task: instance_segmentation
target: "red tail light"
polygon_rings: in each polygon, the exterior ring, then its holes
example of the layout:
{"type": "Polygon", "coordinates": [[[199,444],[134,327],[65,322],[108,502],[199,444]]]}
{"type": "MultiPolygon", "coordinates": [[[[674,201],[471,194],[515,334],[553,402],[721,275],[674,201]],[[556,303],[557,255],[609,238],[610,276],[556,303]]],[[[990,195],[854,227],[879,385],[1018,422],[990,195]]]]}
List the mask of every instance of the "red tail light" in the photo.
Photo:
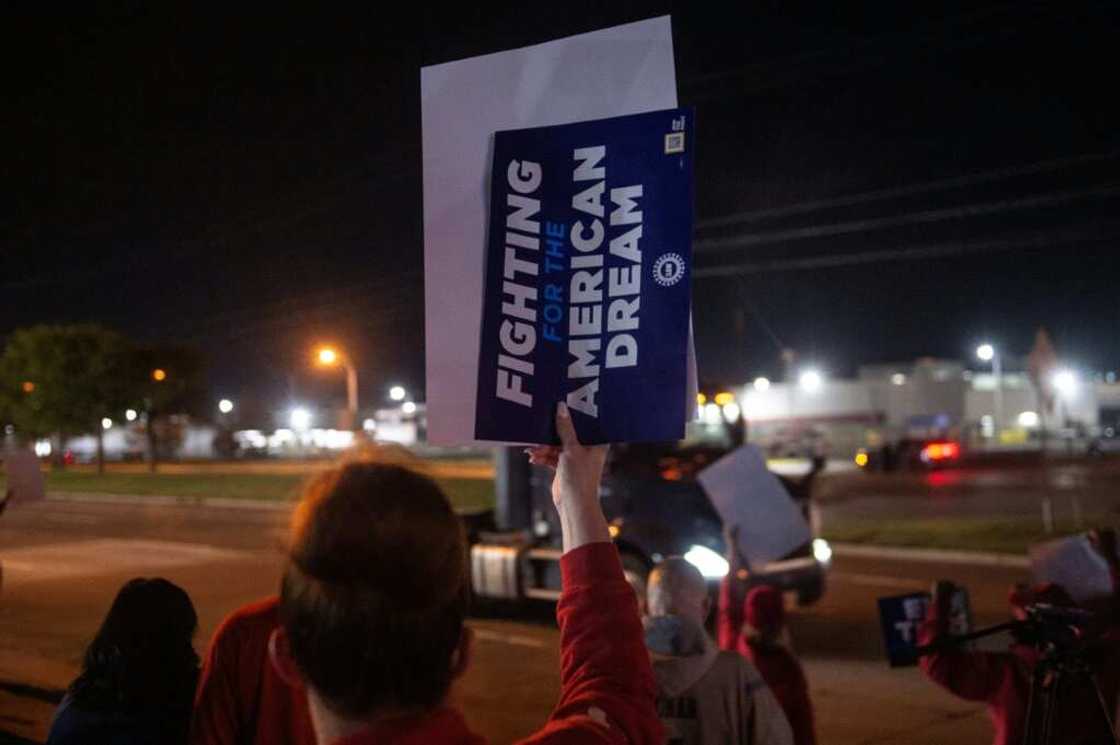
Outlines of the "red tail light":
{"type": "Polygon", "coordinates": [[[929,462],[936,462],[948,460],[953,460],[959,458],[960,452],[959,444],[955,442],[934,442],[926,445],[922,451],[922,460],[929,462]]]}

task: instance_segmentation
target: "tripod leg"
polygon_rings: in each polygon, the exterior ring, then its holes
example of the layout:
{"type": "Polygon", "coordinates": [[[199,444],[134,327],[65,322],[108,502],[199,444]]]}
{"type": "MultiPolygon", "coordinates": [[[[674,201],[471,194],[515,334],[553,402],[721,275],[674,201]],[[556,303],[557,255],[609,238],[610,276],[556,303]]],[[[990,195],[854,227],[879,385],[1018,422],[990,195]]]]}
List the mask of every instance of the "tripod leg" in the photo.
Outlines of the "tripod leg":
{"type": "Polygon", "coordinates": [[[1034,735],[1036,731],[1034,723],[1036,715],[1037,703],[1039,699],[1040,678],[1036,669],[1031,672],[1029,689],[1024,726],[1023,745],[1035,745],[1034,735]]]}
{"type": "Polygon", "coordinates": [[[1116,729],[1109,711],[1108,705],[1102,692],[1095,676],[1091,674],[1087,676],[1093,688],[1100,707],[1101,714],[1104,721],[1107,725],[1111,740],[1116,745],[1120,745],[1120,739],[1117,734],[1116,729]]]}
{"type": "Polygon", "coordinates": [[[1050,676],[1050,683],[1046,690],[1045,705],[1045,710],[1043,714],[1042,737],[1041,745],[1051,745],[1053,733],[1053,727],[1056,717],[1056,709],[1060,699],[1059,695],[1062,677],[1056,671],[1050,676]]]}

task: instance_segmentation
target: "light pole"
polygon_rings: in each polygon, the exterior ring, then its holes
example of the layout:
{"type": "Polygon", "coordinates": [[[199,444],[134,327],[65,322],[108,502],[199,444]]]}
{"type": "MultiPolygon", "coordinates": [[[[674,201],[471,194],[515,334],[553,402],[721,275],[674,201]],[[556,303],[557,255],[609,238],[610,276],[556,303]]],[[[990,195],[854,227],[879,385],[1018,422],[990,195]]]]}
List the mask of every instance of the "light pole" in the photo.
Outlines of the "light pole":
{"type": "Polygon", "coordinates": [[[1062,369],[1055,372],[1052,377],[1051,384],[1057,394],[1057,398],[1060,405],[1059,414],[1059,423],[1064,428],[1069,426],[1070,416],[1070,401],[1077,396],[1078,380],[1076,373],[1068,369],[1062,369]]]}
{"type": "Polygon", "coordinates": [[[348,356],[338,349],[328,346],[323,346],[318,349],[316,356],[317,363],[323,367],[330,367],[341,366],[346,373],[347,393],[348,429],[353,430],[357,428],[358,398],[358,381],[356,368],[348,356]]]}
{"type": "Polygon", "coordinates": [[[1001,358],[998,350],[991,343],[984,343],[977,348],[976,355],[981,361],[990,362],[995,382],[993,405],[994,430],[997,440],[1001,429],[1002,415],[1002,371],[1001,358]]]}

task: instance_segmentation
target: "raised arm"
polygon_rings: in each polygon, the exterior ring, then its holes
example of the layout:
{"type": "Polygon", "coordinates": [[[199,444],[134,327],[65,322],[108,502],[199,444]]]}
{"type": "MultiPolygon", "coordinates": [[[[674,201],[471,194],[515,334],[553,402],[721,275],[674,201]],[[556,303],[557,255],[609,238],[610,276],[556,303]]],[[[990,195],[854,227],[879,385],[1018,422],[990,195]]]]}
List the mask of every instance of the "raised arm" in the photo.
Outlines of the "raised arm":
{"type": "MultiPolygon", "coordinates": [[[[955,645],[946,645],[921,658],[920,667],[927,677],[956,696],[969,701],[988,701],[1000,688],[1006,676],[1013,674],[1014,658],[1010,653],[1001,653],[965,650],[955,645]]],[[[931,644],[948,634],[949,597],[953,589],[951,583],[937,582],[925,621],[919,628],[918,640],[921,645],[931,644]]]]}
{"type": "Polygon", "coordinates": [[[567,407],[560,403],[556,422],[562,446],[531,449],[530,461],[557,469],[551,492],[561,520],[564,553],[561,559],[562,595],[557,608],[561,650],[561,691],[559,701],[547,725],[525,743],[556,745],[563,743],[610,743],[636,745],[660,745],[663,733],[654,704],[655,686],[634,594],[626,581],[599,502],[598,492],[607,450],[605,446],[585,447],[579,443],[567,407]]]}
{"type": "Polygon", "coordinates": [[[724,535],[725,545],[725,553],[729,566],[728,573],[721,582],[717,613],[717,640],[720,648],[729,651],[737,651],[738,640],[743,622],[742,609],[746,594],[744,576],[747,571],[747,563],[738,548],[738,525],[725,527],[724,535]]]}

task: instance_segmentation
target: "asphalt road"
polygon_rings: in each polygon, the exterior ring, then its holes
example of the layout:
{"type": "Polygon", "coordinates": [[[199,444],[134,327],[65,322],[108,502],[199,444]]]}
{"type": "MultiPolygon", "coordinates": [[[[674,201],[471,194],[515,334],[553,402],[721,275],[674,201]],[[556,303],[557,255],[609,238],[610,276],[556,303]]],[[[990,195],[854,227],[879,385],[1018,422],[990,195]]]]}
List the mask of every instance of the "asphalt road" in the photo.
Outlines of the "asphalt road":
{"type": "MultiPolygon", "coordinates": [[[[55,689],[64,687],[77,670],[83,646],[90,639],[120,584],[135,575],[162,575],[182,585],[193,597],[200,614],[199,650],[203,649],[221,617],[241,603],[274,592],[279,575],[286,510],[49,501],[12,510],[0,522],[0,560],[4,571],[0,611],[0,680],[55,689]]],[[[980,624],[1004,620],[1006,587],[1021,575],[1017,570],[838,557],[835,561],[828,594],[817,606],[793,612],[791,638],[804,660],[818,714],[820,742],[835,745],[883,743],[989,743],[991,729],[981,708],[954,700],[927,683],[915,670],[889,670],[881,657],[875,598],[925,588],[937,577],[953,577],[967,582],[980,624]]],[[[475,728],[499,744],[527,734],[546,718],[557,694],[557,634],[548,610],[539,608],[508,618],[473,619],[479,640],[474,667],[453,693],[475,728]]],[[[52,706],[31,698],[0,691],[0,729],[41,741],[45,737],[52,706]]]]}
{"type": "Polygon", "coordinates": [[[1064,462],[976,465],[930,471],[906,471],[887,474],[861,472],[850,469],[825,472],[814,495],[826,520],[965,517],[1038,517],[1043,497],[1050,497],[1056,520],[1071,519],[1077,510],[1087,518],[1120,515],[1120,459],[1106,458],[1064,462]]]}

